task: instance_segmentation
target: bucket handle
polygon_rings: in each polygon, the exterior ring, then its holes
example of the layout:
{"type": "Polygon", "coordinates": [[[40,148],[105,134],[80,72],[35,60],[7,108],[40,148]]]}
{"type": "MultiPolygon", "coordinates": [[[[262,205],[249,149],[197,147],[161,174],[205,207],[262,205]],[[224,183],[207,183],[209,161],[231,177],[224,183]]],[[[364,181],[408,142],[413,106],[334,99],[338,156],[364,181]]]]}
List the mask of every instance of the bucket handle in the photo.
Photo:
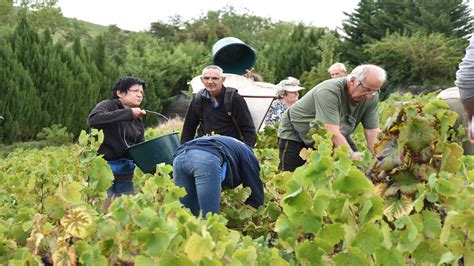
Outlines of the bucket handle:
{"type": "MultiPolygon", "coordinates": [[[[163,118],[167,121],[169,121],[169,119],[165,116],[160,113],[153,111],[143,109],[146,113],[150,113],[161,116],[163,118]]],[[[127,148],[131,147],[130,146],[126,140],[125,135],[125,128],[123,131],[123,140],[127,148]]]]}
{"type": "Polygon", "coordinates": [[[169,121],[169,119],[165,116],[160,113],[154,111],[146,110],[145,109],[143,110],[147,113],[150,113],[161,116],[163,118],[167,121],[169,121]]]}

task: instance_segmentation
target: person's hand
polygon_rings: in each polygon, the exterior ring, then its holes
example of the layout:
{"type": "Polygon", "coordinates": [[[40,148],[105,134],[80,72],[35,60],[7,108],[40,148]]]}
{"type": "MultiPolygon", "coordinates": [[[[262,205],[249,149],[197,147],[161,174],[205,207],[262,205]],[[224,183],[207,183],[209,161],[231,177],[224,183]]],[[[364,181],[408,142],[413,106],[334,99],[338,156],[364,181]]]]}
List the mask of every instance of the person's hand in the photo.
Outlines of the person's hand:
{"type": "Polygon", "coordinates": [[[350,158],[351,160],[355,160],[359,161],[362,160],[362,154],[359,152],[351,152],[350,154],[350,158]]]}
{"type": "Polygon", "coordinates": [[[243,73],[243,76],[249,79],[253,80],[252,70],[247,69],[244,71],[246,71],[244,75],[243,73]]]}
{"type": "Polygon", "coordinates": [[[140,108],[131,108],[133,117],[136,118],[142,117],[142,116],[146,115],[146,111],[145,111],[140,108]]]}

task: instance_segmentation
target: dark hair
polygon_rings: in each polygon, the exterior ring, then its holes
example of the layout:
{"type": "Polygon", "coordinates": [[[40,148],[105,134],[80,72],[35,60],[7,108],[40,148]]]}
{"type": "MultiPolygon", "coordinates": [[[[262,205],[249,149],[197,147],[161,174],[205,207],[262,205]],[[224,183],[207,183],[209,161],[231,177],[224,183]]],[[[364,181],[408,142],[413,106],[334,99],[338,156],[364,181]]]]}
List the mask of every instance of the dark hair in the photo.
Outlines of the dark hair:
{"type": "Polygon", "coordinates": [[[144,91],[146,87],[145,81],[142,80],[134,77],[130,77],[126,76],[121,78],[116,81],[112,89],[113,98],[118,98],[117,93],[118,92],[116,91],[128,93],[127,92],[130,88],[131,87],[138,84],[138,85],[142,85],[144,91]]]}

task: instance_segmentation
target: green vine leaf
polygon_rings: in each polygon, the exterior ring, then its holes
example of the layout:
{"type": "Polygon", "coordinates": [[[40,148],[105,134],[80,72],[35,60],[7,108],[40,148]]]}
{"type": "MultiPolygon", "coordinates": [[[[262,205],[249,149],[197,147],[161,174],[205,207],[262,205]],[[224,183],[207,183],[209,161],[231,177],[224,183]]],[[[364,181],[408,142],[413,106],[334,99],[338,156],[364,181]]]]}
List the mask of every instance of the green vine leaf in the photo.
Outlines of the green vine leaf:
{"type": "Polygon", "coordinates": [[[350,245],[358,247],[361,251],[367,255],[372,254],[379,246],[379,245],[383,240],[383,236],[381,231],[377,224],[363,224],[361,228],[359,229],[352,244],[350,245]]]}
{"type": "Polygon", "coordinates": [[[304,240],[302,243],[297,246],[296,252],[296,256],[300,262],[304,264],[307,263],[310,265],[319,265],[321,264],[322,256],[324,255],[324,251],[315,243],[308,240],[304,240]]]}
{"type": "Polygon", "coordinates": [[[358,265],[370,265],[368,258],[363,254],[359,248],[352,247],[348,247],[348,253],[342,253],[342,252],[335,256],[333,260],[334,261],[336,266],[358,265]]]}
{"type": "Polygon", "coordinates": [[[436,191],[442,195],[448,197],[452,195],[455,191],[455,186],[451,181],[444,178],[439,178],[437,183],[436,186],[436,191]]]}
{"type": "Polygon", "coordinates": [[[238,261],[243,265],[255,265],[257,258],[257,253],[255,247],[251,246],[248,247],[242,250],[242,248],[235,251],[232,257],[234,259],[238,261]]]}
{"type": "Polygon", "coordinates": [[[452,173],[454,173],[459,170],[461,166],[461,162],[460,158],[462,157],[463,153],[463,149],[459,144],[455,143],[447,143],[446,145],[445,143],[445,148],[443,152],[440,170],[452,173]]]}
{"type": "Polygon", "coordinates": [[[211,238],[204,238],[197,234],[193,233],[186,243],[184,249],[189,258],[194,262],[199,262],[201,259],[206,258],[212,258],[212,249],[213,249],[215,245],[211,238]]]}
{"type": "Polygon", "coordinates": [[[412,255],[418,265],[419,264],[427,263],[434,264],[438,264],[441,258],[441,257],[445,252],[446,251],[444,247],[440,244],[438,240],[423,240],[418,246],[415,250],[412,255]]]}
{"type": "Polygon", "coordinates": [[[359,218],[360,222],[365,223],[369,223],[382,219],[384,206],[383,199],[379,197],[371,197],[370,199],[365,201],[361,210],[360,209],[359,218]]]}
{"type": "Polygon", "coordinates": [[[441,220],[438,214],[434,212],[426,210],[425,209],[422,213],[423,217],[423,232],[425,236],[426,237],[432,239],[439,238],[439,236],[441,232],[441,220]]]}
{"type": "Polygon", "coordinates": [[[419,151],[425,147],[436,138],[436,133],[429,120],[426,118],[418,116],[414,116],[409,118],[401,128],[399,136],[399,142],[407,145],[409,149],[415,152],[419,151]]]}
{"type": "Polygon", "coordinates": [[[356,169],[352,168],[347,175],[343,175],[335,180],[333,185],[333,189],[341,192],[342,193],[346,193],[354,197],[355,197],[364,193],[369,193],[374,190],[374,186],[365,175],[356,169]]]}
{"type": "Polygon", "coordinates": [[[376,252],[376,265],[393,266],[402,266],[406,265],[406,262],[401,253],[396,249],[388,250],[384,248],[379,248],[376,252]]]}
{"type": "Polygon", "coordinates": [[[337,244],[344,238],[345,232],[344,228],[341,224],[337,223],[333,224],[327,225],[320,230],[318,237],[326,241],[332,246],[333,246],[337,244]]]}

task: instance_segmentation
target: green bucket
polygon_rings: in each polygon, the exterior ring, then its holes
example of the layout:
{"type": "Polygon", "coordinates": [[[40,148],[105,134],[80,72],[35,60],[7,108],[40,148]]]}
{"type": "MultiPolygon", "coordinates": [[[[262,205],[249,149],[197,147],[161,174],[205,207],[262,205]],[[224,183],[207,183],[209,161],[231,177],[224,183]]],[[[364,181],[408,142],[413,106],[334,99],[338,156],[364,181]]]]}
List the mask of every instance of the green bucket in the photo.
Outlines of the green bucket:
{"type": "Polygon", "coordinates": [[[169,134],[160,136],[150,140],[131,146],[127,150],[139,168],[145,173],[153,173],[156,169],[156,165],[160,163],[172,163],[174,155],[179,145],[178,132],[174,132],[169,134]]]}
{"type": "Polygon", "coordinates": [[[213,45],[212,50],[212,54],[213,64],[220,66],[223,69],[224,73],[229,73],[233,74],[240,75],[245,73],[247,69],[250,70],[255,66],[256,60],[256,54],[254,49],[239,39],[234,37],[227,37],[219,40],[213,45]]]}

